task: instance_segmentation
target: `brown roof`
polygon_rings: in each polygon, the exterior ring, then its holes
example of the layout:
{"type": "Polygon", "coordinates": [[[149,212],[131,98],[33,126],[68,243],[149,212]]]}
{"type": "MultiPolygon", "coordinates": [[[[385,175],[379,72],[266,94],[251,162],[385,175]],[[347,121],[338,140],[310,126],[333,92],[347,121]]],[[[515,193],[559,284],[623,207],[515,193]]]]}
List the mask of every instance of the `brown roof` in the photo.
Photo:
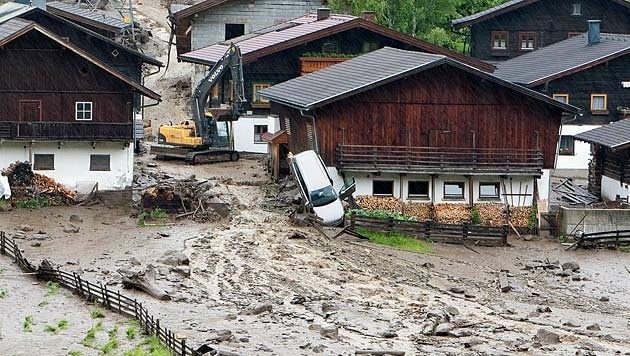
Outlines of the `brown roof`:
{"type": "Polygon", "coordinates": [[[90,25],[115,34],[121,34],[122,29],[130,25],[125,23],[122,19],[106,15],[98,11],[80,7],[73,4],[64,3],[59,1],[55,1],[46,3],[46,9],[47,11],[65,18],[85,24],[90,25]]]}
{"type": "Polygon", "coordinates": [[[47,29],[34,22],[15,18],[0,24],[0,47],[14,40],[31,31],[37,31],[71,51],[87,60],[135,89],[142,94],[148,97],[156,100],[160,100],[160,95],[149,89],[141,85],[110,67],[98,59],[72,44],[66,41],[47,29]]]}
{"type": "MultiPolygon", "coordinates": [[[[251,63],[262,57],[304,44],[322,38],[353,29],[364,29],[390,38],[401,42],[425,52],[444,55],[491,73],[495,67],[487,63],[427,42],[363,19],[348,15],[332,15],[325,19],[317,20],[316,14],[310,14],[230,40],[240,46],[244,64],[251,63]]],[[[211,65],[217,62],[228,49],[230,42],[226,41],[195,50],[178,56],[183,61],[207,65],[211,65]]]]}
{"type": "Polygon", "coordinates": [[[277,143],[288,143],[288,135],[287,135],[285,130],[280,130],[274,133],[268,132],[264,133],[261,137],[262,140],[266,142],[277,143]]]}
{"type": "Polygon", "coordinates": [[[188,17],[208,9],[227,2],[231,0],[205,0],[207,1],[202,1],[190,6],[184,8],[178,9],[178,7],[171,7],[171,11],[176,9],[179,10],[172,13],[173,17],[177,20],[188,17]]]}

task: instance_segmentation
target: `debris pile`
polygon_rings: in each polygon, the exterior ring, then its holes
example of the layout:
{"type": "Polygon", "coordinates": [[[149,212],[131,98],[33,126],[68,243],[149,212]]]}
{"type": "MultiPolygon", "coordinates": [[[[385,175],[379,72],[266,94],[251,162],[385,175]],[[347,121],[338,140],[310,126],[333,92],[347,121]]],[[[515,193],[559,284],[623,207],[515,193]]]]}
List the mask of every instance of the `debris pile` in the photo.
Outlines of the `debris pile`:
{"type": "Polygon", "coordinates": [[[230,215],[230,208],[228,203],[222,200],[214,190],[215,184],[206,180],[197,180],[194,175],[188,178],[179,180],[171,179],[157,183],[157,184],[144,190],[141,195],[140,205],[142,209],[147,210],[158,209],[173,213],[181,213],[176,218],[188,217],[198,222],[217,221],[230,215]]]}
{"type": "Polygon", "coordinates": [[[29,162],[14,162],[2,171],[2,175],[7,176],[13,194],[13,198],[19,201],[23,201],[40,198],[47,198],[50,205],[73,204],[77,194],[51,178],[40,174],[34,173],[29,162]]]}
{"type": "Polygon", "coordinates": [[[598,197],[592,194],[586,189],[574,184],[572,180],[568,179],[565,179],[557,185],[552,188],[555,193],[559,194],[561,200],[569,202],[571,204],[580,204],[587,205],[595,203],[599,201],[598,197]]]}

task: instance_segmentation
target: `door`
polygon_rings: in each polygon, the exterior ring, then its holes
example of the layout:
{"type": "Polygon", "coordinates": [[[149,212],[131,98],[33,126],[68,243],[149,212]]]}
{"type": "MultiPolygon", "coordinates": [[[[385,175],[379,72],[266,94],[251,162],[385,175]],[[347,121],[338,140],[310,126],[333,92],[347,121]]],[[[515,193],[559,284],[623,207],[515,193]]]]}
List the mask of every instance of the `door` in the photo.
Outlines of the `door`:
{"type": "Polygon", "coordinates": [[[19,122],[38,122],[42,121],[41,108],[41,100],[20,100],[20,107],[19,122]]]}

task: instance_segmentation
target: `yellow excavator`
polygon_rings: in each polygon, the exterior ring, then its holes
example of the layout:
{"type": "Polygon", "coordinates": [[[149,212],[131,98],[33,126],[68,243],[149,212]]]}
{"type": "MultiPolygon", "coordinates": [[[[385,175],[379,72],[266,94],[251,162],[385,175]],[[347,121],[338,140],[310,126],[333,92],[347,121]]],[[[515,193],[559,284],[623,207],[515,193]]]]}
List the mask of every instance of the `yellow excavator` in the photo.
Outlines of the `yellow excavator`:
{"type": "Polygon", "coordinates": [[[176,125],[163,125],[159,127],[158,144],[151,146],[151,153],[156,155],[158,159],[170,158],[183,159],[192,164],[217,160],[225,158],[231,161],[239,160],[239,153],[232,149],[228,122],[236,121],[245,110],[246,98],[245,100],[241,52],[239,47],[232,43],[227,51],[200,82],[195,89],[192,99],[192,120],[185,120],[176,125]],[[206,105],[213,86],[219,81],[229,68],[234,85],[234,99],[231,105],[214,108],[209,108],[209,113],[206,113],[206,105]]]}

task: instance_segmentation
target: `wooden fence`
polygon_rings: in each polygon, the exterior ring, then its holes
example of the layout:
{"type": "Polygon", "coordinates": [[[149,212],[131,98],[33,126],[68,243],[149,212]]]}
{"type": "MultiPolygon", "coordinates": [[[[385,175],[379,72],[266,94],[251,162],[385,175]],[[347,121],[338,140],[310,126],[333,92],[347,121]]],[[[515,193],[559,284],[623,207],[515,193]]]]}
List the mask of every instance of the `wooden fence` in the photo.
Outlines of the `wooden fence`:
{"type": "Polygon", "coordinates": [[[101,283],[96,284],[81,278],[77,273],[69,273],[53,267],[49,261],[45,260],[37,267],[32,264],[23,256],[21,251],[13,239],[7,238],[4,232],[0,230],[0,254],[12,257],[22,271],[30,273],[37,273],[38,278],[54,281],[78,295],[92,302],[100,304],[115,312],[135,318],[147,335],[153,335],[159,338],[160,342],[176,356],[194,356],[206,354],[213,355],[234,355],[234,354],[216,349],[206,344],[194,349],[187,345],[185,339],[178,339],[172,331],[160,324],[160,320],[153,317],[143,304],[122,294],[117,290],[110,289],[101,283]]]}
{"type": "Polygon", "coordinates": [[[608,231],[589,233],[584,233],[580,236],[577,237],[577,241],[576,243],[578,247],[612,246],[626,245],[630,245],[630,230],[615,230],[613,231],[608,231]]]}
{"type": "Polygon", "coordinates": [[[422,222],[406,221],[402,221],[391,218],[386,219],[366,217],[351,215],[350,222],[350,228],[355,231],[358,229],[363,229],[388,233],[393,232],[398,232],[437,242],[472,245],[493,246],[507,246],[508,225],[504,225],[500,227],[492,227],[468,224],[466,223],[459,225],[437,223],[430,220],[422,222]]]}

